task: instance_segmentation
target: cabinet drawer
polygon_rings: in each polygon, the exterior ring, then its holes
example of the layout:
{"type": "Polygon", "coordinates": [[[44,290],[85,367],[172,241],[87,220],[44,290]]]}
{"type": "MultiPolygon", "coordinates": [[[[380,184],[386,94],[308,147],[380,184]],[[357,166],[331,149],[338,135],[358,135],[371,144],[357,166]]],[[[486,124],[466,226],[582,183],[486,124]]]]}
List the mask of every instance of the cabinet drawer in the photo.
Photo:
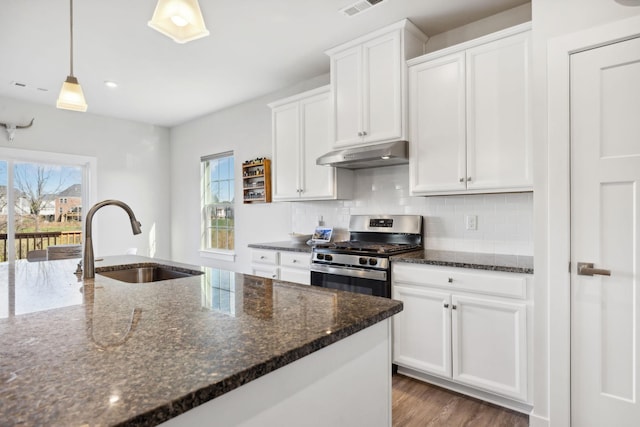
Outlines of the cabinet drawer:
{"type": "Polygon", "coordinates": [[[394,283],[403,283],[416,285],[441,287],[453,291],[460,291],[523,299],[527,299],[527,281],[529,275],[525,274],[477,270],[451,267],[430,266],[424,265],[394,264],[392,276],[394,283]]]}
{"type": "Polygon", "coordinates": [[[252,250],[251,259],[252,263],[257,263],[274,265],[278,265],[278,252],[270,250],[252,250]]]}
{"type": "Polygon", "coordinates": [[[303,268],[308,270],[310,263],[311,259],[311,255],[306,253],[292,252],[280,252],[280,265],[283,266],[295,268],[303,268]]]}
{"type": "Polygon", "coordinates": [[[275,266],[255,264],[252,267],[252,274],[256,276],[272,279],[279,279],[279,268],[275,266]]]}
{"type": "Polygon", "coordinates": [[[310,276],[311,274],[308,268],[304,269],[292,268],[280,268],[280,280],[297,283],[301,284],[310,285],[310,276]]]}

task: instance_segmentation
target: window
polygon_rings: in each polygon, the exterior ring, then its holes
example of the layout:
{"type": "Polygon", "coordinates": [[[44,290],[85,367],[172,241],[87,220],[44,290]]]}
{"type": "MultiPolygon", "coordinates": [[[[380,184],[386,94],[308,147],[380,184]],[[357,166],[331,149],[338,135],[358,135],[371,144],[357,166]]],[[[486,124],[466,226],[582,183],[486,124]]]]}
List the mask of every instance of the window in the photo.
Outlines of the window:
{"type": "Polygon", "coordinates": [[[202,199],[203,231],[203,251],[221,251],[230,252],[234,250],[234,162],[233,151],[210,156],[202,157],[201,162],[202,199]]]}

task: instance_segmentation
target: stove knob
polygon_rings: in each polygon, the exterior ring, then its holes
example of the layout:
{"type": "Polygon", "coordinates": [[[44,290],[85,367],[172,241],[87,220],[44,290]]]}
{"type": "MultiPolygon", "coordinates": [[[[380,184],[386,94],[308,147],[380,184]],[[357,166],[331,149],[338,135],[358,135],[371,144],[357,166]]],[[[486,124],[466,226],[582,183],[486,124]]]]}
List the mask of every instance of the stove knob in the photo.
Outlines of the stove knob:
{"type": "Polygon", "coordinates": [[[325,255],[321,253],[317,253],[319,254],[316,254],[316,259],[320,260],[325,259],[325,255]]]}
{"type": "Polygon", "coordinates": [[[367,263],[367,258],[361,257],[359,259],[359,264],[364,265],[368,264],[367,263]]]}
{"type": "Polygon", "coordinates": [[[378,260],[375,258],[371,258],[367,261],[370,263],[368,264],[372,266],[376,265],[378,260]]]}
{"type": "Polygon", "coordinates": [[[328,261],[332,261],[333,257],[332,259],[332,255],[328,254],[327,253],[324,257],[325,260],[328,261]]]}

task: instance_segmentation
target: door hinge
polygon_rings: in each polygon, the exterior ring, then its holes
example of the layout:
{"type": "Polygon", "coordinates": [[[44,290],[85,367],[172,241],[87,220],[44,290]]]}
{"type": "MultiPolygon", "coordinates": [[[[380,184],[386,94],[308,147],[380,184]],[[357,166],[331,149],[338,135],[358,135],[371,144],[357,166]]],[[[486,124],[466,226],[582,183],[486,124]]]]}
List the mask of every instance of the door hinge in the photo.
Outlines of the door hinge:
{"type": "Polygon", "coordinates": [[[569,261],[568,266],[568,272],[571,273],[571,261],[569,261]]]}

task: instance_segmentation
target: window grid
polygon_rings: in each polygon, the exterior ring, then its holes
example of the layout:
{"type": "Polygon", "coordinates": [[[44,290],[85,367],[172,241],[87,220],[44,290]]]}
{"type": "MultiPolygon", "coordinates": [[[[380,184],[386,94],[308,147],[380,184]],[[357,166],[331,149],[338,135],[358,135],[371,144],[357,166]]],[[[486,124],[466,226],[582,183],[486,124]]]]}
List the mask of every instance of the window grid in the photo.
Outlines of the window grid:
{"type": "Polygon", "coordinates": [[[234,250],[234,184],[234,160],[233,153],[225,153],[221,155],[210,156],[202,159],[203,203],[203,224],[204,236],[203,243],[204,249],[223,250],[230,251],[234,250]]]}

